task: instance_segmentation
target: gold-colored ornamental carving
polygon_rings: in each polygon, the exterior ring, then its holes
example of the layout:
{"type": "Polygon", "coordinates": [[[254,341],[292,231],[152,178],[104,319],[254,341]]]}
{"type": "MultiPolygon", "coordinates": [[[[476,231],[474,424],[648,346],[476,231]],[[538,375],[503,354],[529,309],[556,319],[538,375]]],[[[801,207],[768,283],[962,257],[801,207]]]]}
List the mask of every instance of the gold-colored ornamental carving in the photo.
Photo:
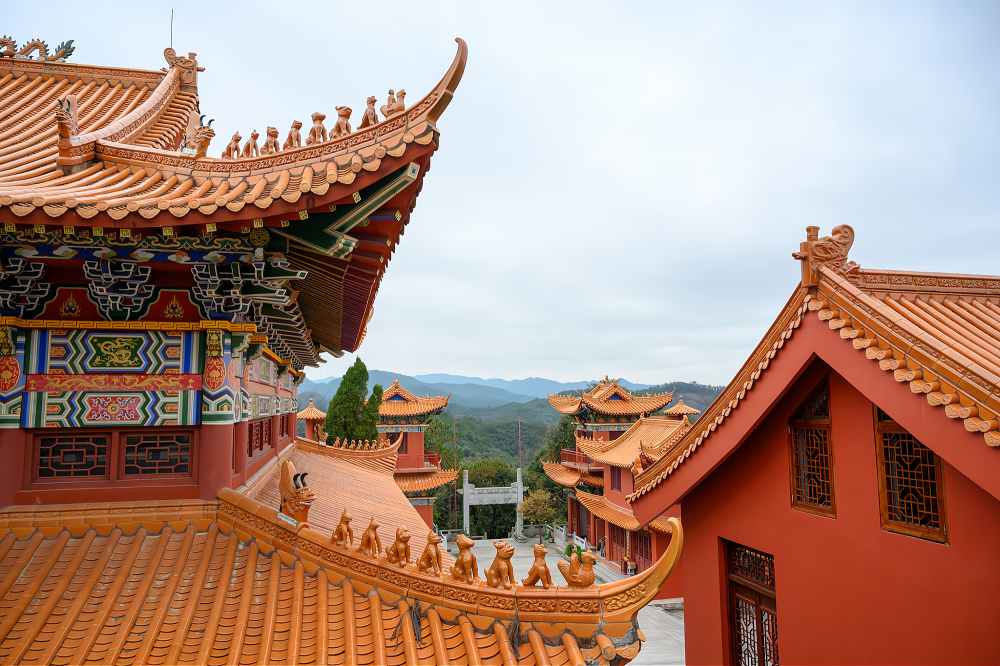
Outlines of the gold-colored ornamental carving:
{"type": "Polygon", "coordinates": [[[99,353],[95,354],[92,362],[95,367],[133,367],[141,365],[142,361],[135,352],[143,339],[136,337],[114,337],[100,342],[101,338],[95,338],[95,345],[99,353]]]}
{"type": "Polygon", "coordinates": [[[15,334],[13,328],[6,326],[2,326],[0,329],[0,356],[12,356],[16,353],[15,334]]]}
{"type": "Polygon", "coordinates": [[[75,318],[81,315],[80,307],[73,294],[69,294],[67,298],[60,306],[59,311],[60,315],[64,317],[75,318]]]}
{"type": "Polygon", "coordinates": [[[202,376],[191,374],[178,375],[166,374],[155,375],[145,374],[110,374],[91,373],[82,375],[64,375],[58,374],[26,375],[26,390],[31,391],[61,392],[72,391],[168,391],[197,390],[202,382],[202,376]]]}
{"type": "Polygon", "coordinates": [[[270,242],[270,235],[267,229],[262,226],[251,231],[247,237],[247,240],[255,247],[264,247],[270,242]]]}
{"type": "Polygon", "coordinates": [[[184,316],[184,309],[175,295],[172,300],[164,307],[164,316],[167,318],[179,318],[184,316]]]}
{"type": "Polygon", "coordinates": [[[428,534],[426,547],[417,564],[418,571],[421,573],[434,575],[440,577],[442,573],[441,560],[439,546],[441,542],[441,537],[431,530],[428,534]]]}
{"type": "Polygon", "coordinates": [[[217,330],[206,331],[206,352],[207,356],[212,357],[223,356],[223,343],[222,332],[217,330]]]}
{"type": "Polygon", "coordinates": [[[512,567],[510,560],[515,551],[514,547],[508,543],[500,540],[493,543],[497,551],[496,557],[491,565],[485,572],[487,585],[491,588],[502,588],[508,590],[512,588],[515,584],[512,567]]]}

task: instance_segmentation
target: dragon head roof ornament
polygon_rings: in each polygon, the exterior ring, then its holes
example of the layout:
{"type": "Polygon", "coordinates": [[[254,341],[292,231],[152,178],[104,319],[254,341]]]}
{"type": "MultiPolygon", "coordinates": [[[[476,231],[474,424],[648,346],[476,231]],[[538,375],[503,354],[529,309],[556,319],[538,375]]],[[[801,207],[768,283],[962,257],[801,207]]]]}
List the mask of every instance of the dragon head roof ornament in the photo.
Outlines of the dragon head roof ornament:
{"type": "Polygon", "coordinates": [[[847,261],[848,253],[854,241],[855,235],[853,228],[848,225],[839,225],[832,230],[832,235],[818,238],[819,226],[806,226],[807,240],[800,244],[800,251],[792,253],[793,258],[802,261],[802,287],[814,287],[818,285],[820,267],[824,266],[850,281],[851,274],[861,267],[856,262],[847,261]]]}

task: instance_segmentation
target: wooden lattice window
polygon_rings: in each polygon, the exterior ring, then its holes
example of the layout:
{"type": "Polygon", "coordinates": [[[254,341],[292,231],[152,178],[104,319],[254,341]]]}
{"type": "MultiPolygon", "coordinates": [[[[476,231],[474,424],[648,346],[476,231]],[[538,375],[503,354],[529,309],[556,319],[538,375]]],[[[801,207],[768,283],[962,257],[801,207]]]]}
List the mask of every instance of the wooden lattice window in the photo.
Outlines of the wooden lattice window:
{"type": "Polygon", "coordinates": [[[108,434],[97,435],[54,437],[45,436],[38,440],[38,459],[36,474],[39,480],[48,479],[108,478],[107,460],[109,443],[108,434]]]}
{"type": "Polygon", "coordinates": [[[636,563],[636,573],[644,571],[650,567],[653,562],[652,543],[651,534],[646,529],[632,533],[633,557],[636,563]]]}
{"type": "Polygon", "coordinates": [[[191,434],[169,434],[163,435],[142,434],[125,436],[125,461],[124,472],[125,476],[136,475],[149,476],[147,475],[189,475],[191,471],[190,461],[191,451],[191,434]]]}
{"type": "Polygon", "coordinates": [[[788,424],[790,452],[790,471],[791,505],[796,509],[832,518],[836,517],[834,462],[830,402],[828,384],[824,381],[822,385],[812,393],[793,415],[788,424]]]}
{"type": "Polygon", "coordinates": [[[621,492],[621,468],[611,466],[611,491],[621,492]]]}
{"type": "Polygon", "coordinates": [[[882,526],[884,530],[944,543],[948,541],[945,506],[944,481],[939,457],[880,409],[875,407],[876,443],[882,526]]]}
{"type": "Polygon", "coordinates": [[[262,453],[270,447],[270,419],[266,418],[257,421],[251,422],[249,426],[247,452],[249,458],[254,458],[262,453]]]}
{"type": "Polygon", "coordinates": [[[725,548],[732,658],[732,664],[742,666],[770,666],[779,664],[774,564],[774,556],[731,542],[725,542],[725,548]]]}
{"type": "Polygon", "coordinates": [[[282,432],[280,437],[283,439],[288,438],[292,434],[290,431],[290,414],[285,414],[280,417],[281,427],[282,432]]]}

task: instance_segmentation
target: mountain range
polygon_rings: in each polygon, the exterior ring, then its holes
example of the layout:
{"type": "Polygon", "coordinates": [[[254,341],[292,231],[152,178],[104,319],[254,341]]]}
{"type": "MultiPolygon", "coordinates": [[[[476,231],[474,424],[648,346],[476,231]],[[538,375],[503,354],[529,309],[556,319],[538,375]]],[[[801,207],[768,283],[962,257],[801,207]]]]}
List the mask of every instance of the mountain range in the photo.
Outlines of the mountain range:
{"type": "MultiPolygon", "coordinates": [[[[529,412],[534,415],[541,411],[541,401],[550,412],[546,400],[546,391],[553,394],[561,391],[581,389],[594,382],[561,382],[537,377],[518,380],[488,379],[439,373],[410,376],[378,370],[370,370],[368,386],[369,393],[375,384],[380,384],[386,390],[396,378],[405,389],[417,395],[451,395],[448,413],[486,417],[506,416],[527,417],[529,412]]],[[[340,385],[341,377],[318,380],[305,379],[298,391],[300,405],[312,397],[317,408],[324,409],[340,385]]],[[[631,390],[647,389],[648,384],[638,384],[619,379],[619,384],[631,390]]]]}

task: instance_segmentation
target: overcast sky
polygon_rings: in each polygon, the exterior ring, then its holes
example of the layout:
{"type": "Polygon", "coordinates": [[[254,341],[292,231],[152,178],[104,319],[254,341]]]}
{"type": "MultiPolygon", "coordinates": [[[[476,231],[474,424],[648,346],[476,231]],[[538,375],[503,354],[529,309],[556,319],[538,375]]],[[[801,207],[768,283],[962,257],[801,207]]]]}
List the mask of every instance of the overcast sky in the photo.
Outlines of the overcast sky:
{"type": "MultiPolygon", "coordinates": [[[[233,134],[274,125],[284,133],[292,120],[351,105],[358,123],[367,97],[404,87],[414,103],[438,81],[453,60],[457,35],[471,48],[465,77],[438,125],[443,135],[414,214],[382,284],[361,356],[369,367],[411,374],[440,372],[512,379],[536,375],[569,382],[610,374],[649,384],[682,379],[722,385],[730,380],[798,283],[799,266],[790,256],[813,223],[826,235],[834,225],[848,223],[857,231],[851,258],[865,267],[1000,274],[996,242],[1000,210],[1000,2],[891,2],[417,3],[187,2],[149,3],[49,2],[5,3],[4,30],[18,40],[75,41],[74,62],[159,69],[170,38],[170,7],[174,6],[173,44],[178,53],[196,52],[206,70],[198,81],[202,111],[216,120],[215,156],[233,134]]],[[[343,374],[351,355],[309,372],[313,378],[343,374]]]]}

